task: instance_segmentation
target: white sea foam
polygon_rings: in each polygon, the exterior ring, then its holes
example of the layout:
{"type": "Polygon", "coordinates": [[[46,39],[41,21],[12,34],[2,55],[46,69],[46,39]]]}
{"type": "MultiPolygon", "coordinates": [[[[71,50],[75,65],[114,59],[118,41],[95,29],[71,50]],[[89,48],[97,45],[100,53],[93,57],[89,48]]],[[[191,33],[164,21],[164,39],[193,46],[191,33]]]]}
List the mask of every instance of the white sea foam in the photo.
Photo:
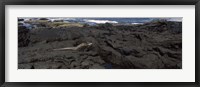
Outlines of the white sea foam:
{"type": "Polygon", "coordinates": [[[91,22],[99,24],[106,23],[119,23],[117,21],[113,21],[105,20],[83,20],[86,22],[91,22]]]}
{"type": "Polygon", "coordinates": [[[144,23],[130,23],[134,25],[142,24],[144,23]]]}
{"type": "Polygon", "coordinates": [[[76,20],[76,18],[62,18],[65,20],[76,20]]]}

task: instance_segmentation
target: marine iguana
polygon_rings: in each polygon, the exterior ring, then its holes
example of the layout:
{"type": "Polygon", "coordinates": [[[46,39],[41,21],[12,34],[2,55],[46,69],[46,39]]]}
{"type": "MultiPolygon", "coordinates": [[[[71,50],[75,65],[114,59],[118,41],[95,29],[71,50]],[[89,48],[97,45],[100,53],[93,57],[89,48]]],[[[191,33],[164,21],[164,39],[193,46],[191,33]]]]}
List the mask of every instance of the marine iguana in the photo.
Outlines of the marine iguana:
{"type": "Polygon", "coordinates": [[[89,42],[85,43],[82,43],[75,47],[67,47],[63,48],[53,49],[54,50],[60,51],[71,50],[75,50],[73,51],[84,49],[89,47],[93,44],[91,43],[87,43],[89,42]]]}

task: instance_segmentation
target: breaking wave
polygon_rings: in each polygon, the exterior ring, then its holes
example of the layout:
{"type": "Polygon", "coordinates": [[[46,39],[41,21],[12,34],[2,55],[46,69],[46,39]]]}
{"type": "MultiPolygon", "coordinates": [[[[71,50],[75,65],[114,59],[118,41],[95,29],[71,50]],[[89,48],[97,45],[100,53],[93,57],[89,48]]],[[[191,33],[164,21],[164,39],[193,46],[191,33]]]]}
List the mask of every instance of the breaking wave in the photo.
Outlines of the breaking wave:
{"type": "Polygon", "coordinates": [[[91,22],[99,24],[108,23],[119,23],[117,21],[113,21],[105,20],[83,20],[86,22],[91,22]]]}

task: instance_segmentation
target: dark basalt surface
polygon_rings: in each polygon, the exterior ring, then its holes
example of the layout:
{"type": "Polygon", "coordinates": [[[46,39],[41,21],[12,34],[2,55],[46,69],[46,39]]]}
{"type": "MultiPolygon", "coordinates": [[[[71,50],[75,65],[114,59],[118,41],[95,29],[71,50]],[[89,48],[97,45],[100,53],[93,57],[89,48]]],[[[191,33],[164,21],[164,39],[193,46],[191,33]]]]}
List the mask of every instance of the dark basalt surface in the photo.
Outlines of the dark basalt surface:
{"type": "Polygon", "coordinates": [[[182,22],[152,22],[141,25],[130,26],[126,25],[122,25],[114,26],[106,24],[99,26],[94,26],[74,27],[59,29],[54,28],[34,29],[29,30],[19,27],[18,36],[18,68],[21,69],[89,69],[150,69],[182,69],[182,22]],[[83,50],[73,51],[70,50],[66,51],[56,51],[52,49],[67,47],[73,47],[85,42],[90,42],[94,44],[92,46],[83,50]]]}

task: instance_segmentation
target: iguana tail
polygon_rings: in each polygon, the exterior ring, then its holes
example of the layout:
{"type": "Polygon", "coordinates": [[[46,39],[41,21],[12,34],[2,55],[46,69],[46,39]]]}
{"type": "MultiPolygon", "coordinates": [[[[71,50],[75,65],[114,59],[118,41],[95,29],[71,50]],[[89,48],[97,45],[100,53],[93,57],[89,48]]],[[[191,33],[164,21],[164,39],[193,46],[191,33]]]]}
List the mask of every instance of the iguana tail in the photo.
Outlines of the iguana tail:
{"type": "Polygon", "coordinates": [[[76,47],[65,47],[67,48],[63,48],[53,49],[54,50],[60,51],[69,50],[76,50],[76,47]]]}

